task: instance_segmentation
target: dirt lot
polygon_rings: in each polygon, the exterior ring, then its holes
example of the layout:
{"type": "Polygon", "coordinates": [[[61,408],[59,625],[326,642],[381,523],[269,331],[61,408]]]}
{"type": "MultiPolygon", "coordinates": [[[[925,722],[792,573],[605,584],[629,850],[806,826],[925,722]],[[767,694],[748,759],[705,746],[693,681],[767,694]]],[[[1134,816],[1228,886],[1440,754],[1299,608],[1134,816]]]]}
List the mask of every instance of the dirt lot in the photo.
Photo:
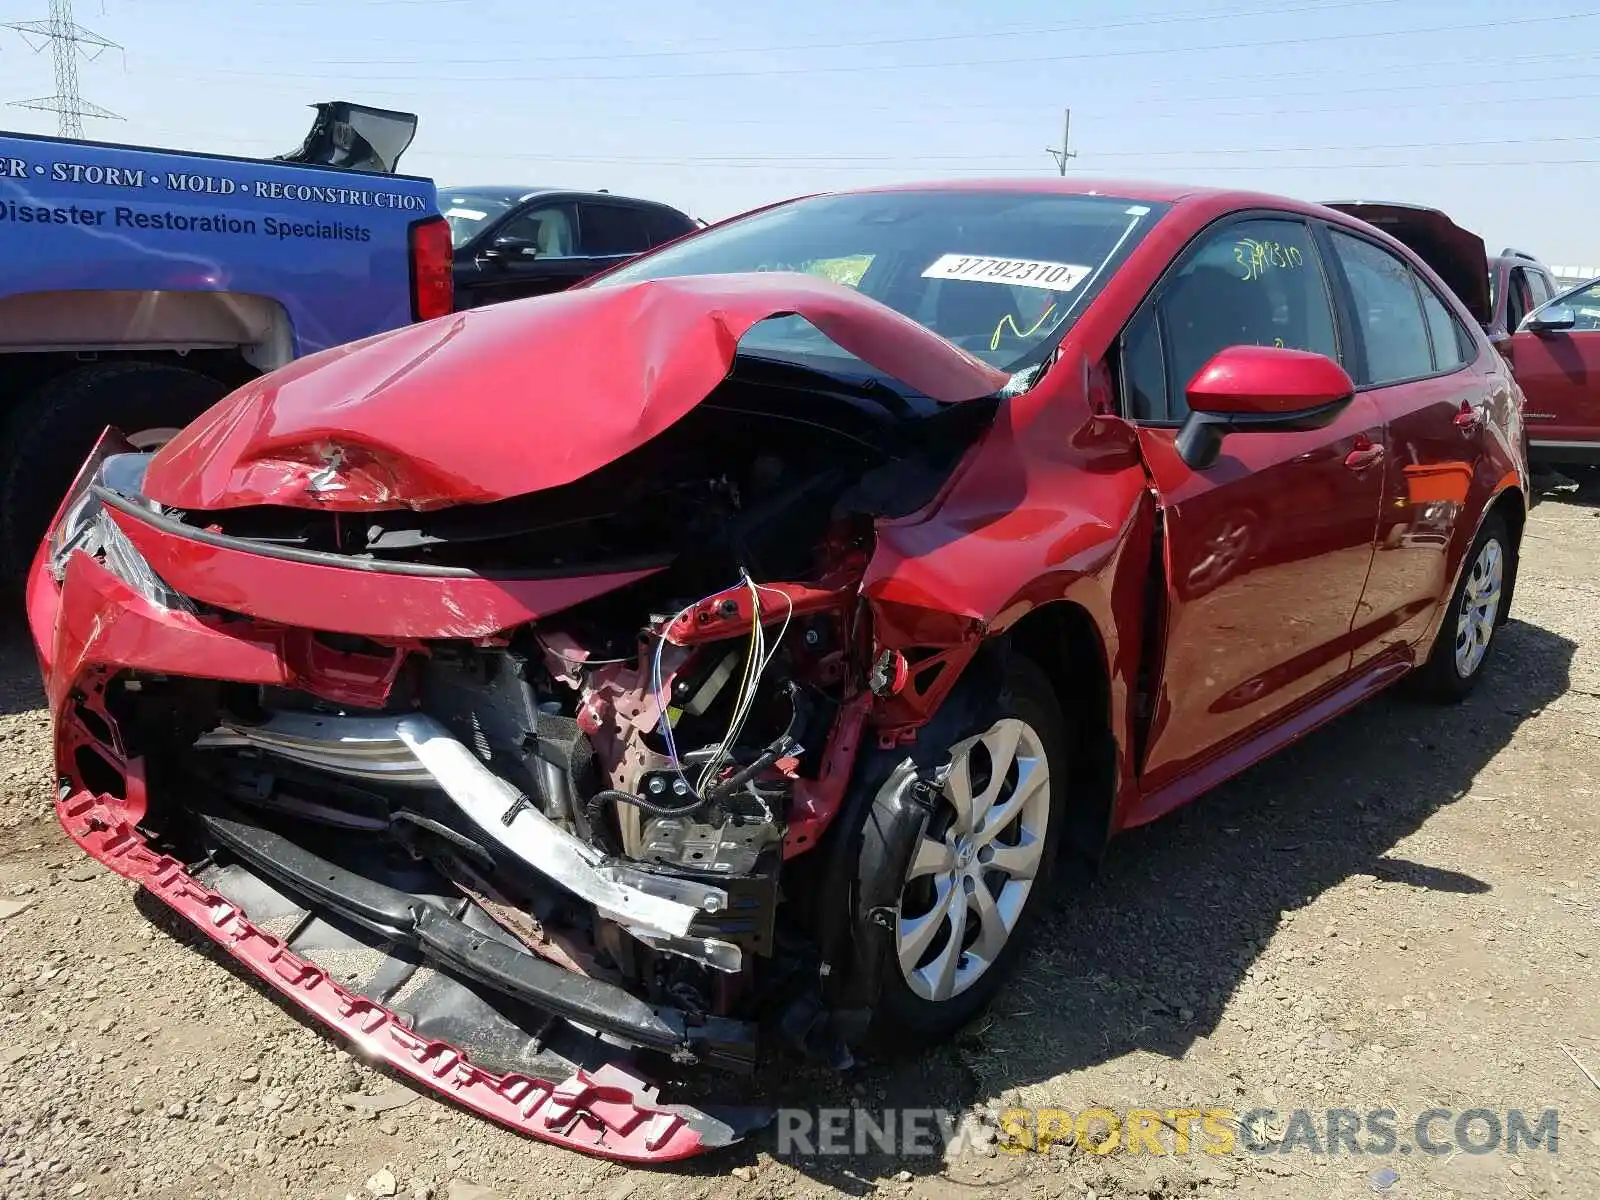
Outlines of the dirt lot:
{"type": "Polygon", "coordinates": [[[25,635],[10,628],[0,655],[0,1197],[219,1197],[696,1198],[863,1195],[1097,1197],[1600,1197],[1600,1092],[1565,1049],[1600,1077],[1600,565],[1600,506],[1570,494],[1540,506],[1529,527],[1517,607],[1484,687],[1460,709],[1439,712],[1385,696],[1175,817],[1117,843],[1097,884],[1056,901],[1053,935],[982,1025],[917,1063],[871,1067],[853,1081],[791,1069],[758,1081],[770,1095],[808,1105],[939,1106],[995,1118],[1006,1105],[1253,1109],[1296,1110],[1393,1108],[1405,1149],[1413,1117],[1427,1109],[1559,1110],[1559,1152],[1329,1155],[1314,1152],[1099,1156],[1064,1146],[1047,1155],[998,1153],[981,1133],[971,1151],[950,1155],[775,1160],[772,1136],[677,1169],[638,1173],[523,1141],[366,1069],[195,945],[153,902],[71,851],[50,814],[47,730],[25,635]]]}

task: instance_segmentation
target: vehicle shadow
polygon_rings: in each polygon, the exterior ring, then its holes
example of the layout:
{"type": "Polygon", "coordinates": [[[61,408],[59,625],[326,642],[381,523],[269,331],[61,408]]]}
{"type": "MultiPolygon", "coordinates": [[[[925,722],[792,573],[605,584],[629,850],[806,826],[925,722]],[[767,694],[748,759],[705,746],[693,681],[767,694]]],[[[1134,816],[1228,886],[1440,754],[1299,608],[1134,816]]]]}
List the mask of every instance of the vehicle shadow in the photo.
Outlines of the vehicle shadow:
{"type": "MultiPolygon", "coordinates": [[[[1407,860],[1391,851],[1436,812],[1465,795],[1475,777],[1528,719],[1567,690],[1574,643],[1545,629],[1513,620],[1503,630],[1483,685],[1459,707],[1437,708],[1388,694],[1341,718],[1178,813],[1114,841],[1097,881],[1054,896],[1042,942],[987,1016],[957,1041],[912,1061],[869,1066],[852,1082],[792,1067],[761,1082],[768,1102],[814,1111],[824,1107],[951,1109],[997,1103],[1010,1092],[1141,1051],[1176,1059],[1216,1031],[1229,1000],[1284,918],[1351,877],[1363,874],[1416,888],[1472,895],[1489,891],[1489,885],[1468,875],[1407,860]]],[[[846,1193],[868,1194],[876,1180],[906,1170],[916,1176],[941,1173],[943,1153],[904,1157],[875,1153],[823,1158],[781,1157],[791,1166],[846,1193]]],[[[769,1133],[750,1144],[748,1162],[762,1149],[779,1157],[776,1137],[769,1133]]],[[[727,1171],[727,1163],[686,1166],[685,1173],[727,1171]]]]}
{"type": "Polygon", "coordinates": [[[45,708],[46,701],[37,662],[27,624],[21,586],[0,582],[0,716],[28,712],[45,708]]]}
{"type": "Polygon", "coordinates": [[[1576,471],[1570,476],[1559,472],[1538,475],[1534,478],[1533,485],[1544,502],[1554,502],[1567,506],[1595,509],[1600,509],[1600,471],[1576,471]]]}

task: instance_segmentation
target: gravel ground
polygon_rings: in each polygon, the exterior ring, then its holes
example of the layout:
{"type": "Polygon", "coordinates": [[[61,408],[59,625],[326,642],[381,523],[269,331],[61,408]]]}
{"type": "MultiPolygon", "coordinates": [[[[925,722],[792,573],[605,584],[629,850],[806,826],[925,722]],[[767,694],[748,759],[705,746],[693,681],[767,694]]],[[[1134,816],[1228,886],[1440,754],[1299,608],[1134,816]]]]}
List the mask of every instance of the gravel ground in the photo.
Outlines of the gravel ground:
{"type": "Polygon", "coordinates": [[[1600,1008],[1595,981],[1600,911],[1600,497],[1566,494],[1533,512],[1516,610],[1484,686],[1462,707],[1441,712],[1384,696],[1168,820],[1119,841],[1095,885],[1055,901],[1052,933],[998,1007],[957,1043],[909,1064],[871,1067],[853,1081],[795,1069],[760,1086],[796,1104],[942,1106],[988,1122],[959,1155],[777,1160],[771,1135],[684,1167],[643,1173],[569,1154],[512,1136],[364,1067],[230,970],[152,902],[72,850],[49,813],[48,731],[26,635],[11,627],[0,640],[0,1197],[362,1197],[539,1198],[893,1196],[1181,1197],[1600,1197],[1600,1089],[1577,1064],[1600,1076],[1600,1008]],[[1065,1146],[1043,1155],[995,1152],[992,1125],[1006,1105],[1066,1107],[1394,1109],[1406,1123],[1426,1108],[1560,1110],[1559,1152],[1369,1156],[1343,1154],[1097,1155],[1065,1146]]]}

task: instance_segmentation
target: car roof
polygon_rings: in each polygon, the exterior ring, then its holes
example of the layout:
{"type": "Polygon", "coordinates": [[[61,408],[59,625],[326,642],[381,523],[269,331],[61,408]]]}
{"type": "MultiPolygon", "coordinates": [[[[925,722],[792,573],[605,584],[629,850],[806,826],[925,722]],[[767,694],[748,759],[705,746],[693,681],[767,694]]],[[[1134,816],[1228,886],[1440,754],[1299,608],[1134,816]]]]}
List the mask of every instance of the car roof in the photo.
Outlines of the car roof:
{"type": "Polygon", "coordinates": [[[862,194],[908,192],[1004,192],[1043,195],[1082,196],[1104,196],[1136,202],[1167,204],[1175,208],[1204,207],[1221,213],[1230,209],[1270,208],[1337,221],[1348,220],[1348,215],[1318,203],[1273,193],[1143,180],[1104,178],[1031,176],[1007,178],[974,178],[888,184],[848,190],[844,194],[862,194]]]}
{"type": "MultiPolygon", "coordinates": [[[[1154,203],[1176,203],[1190,199],[1238,196],[1249,199],[1260,198],[1254,193],[1157,182],[1098,178],[1029,176],[1012,178],[980,178],[887,184],[851,190],[862,193],[913,191],[1004,192],[1069,195],[1103,195],[1154,203]]],[[[1273,204],[1285,202],[1284,198],[1272,197],[1273,204]]]]}
{"type": "Polygon", "coordinates": [[[538,196],[559,194],[572,196],[611,200],[677,211],[663,202],[607,192],[547,186],[530,186],[462,184],[438,187],[440,195],[467,194],[491,198],[512,205],[538,196]]]}

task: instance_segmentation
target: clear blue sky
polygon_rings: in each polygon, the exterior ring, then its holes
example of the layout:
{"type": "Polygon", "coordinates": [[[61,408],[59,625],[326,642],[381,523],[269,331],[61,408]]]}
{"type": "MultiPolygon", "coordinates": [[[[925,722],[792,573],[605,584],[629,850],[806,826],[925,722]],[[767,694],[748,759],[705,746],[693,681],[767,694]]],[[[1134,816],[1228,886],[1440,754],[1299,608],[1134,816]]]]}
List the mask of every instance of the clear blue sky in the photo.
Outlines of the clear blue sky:
{"type": "MultiPolygon", "coordinates": [[[[1393,198],[1439,206],[1486,237],[1492,251],[1511,243],[1556,264],[1600,262],[1600,0],[1250,0],[1047,3],[1041,0],[772,1],[632,0],[561,4],[482,0],[77,0],[76,19],[125,48],[79,65],[83,95],[127,118],[87,123],[88,136],[245,154],[277,153],[295,146],[308,124],[307,102],[340,97],[419,112],[420,133],[403,167],[453,185],[482,182],[602,187],[660,198],[710,220],[795,193],[903,179],[1052,172],[1044,147],[1060,139],[1063,107],[1073,109],[1073,173],[1254,187],[1309,198],[1393,198]]],[[[52,91],[49,56],[0,31],[4,100],[52,91]]],[[[6,108],[0,125],[51,133],[53,116],[6,108]]],[[[43,18],[48,0],[0,0],[3,19],[43,18]]]]}

